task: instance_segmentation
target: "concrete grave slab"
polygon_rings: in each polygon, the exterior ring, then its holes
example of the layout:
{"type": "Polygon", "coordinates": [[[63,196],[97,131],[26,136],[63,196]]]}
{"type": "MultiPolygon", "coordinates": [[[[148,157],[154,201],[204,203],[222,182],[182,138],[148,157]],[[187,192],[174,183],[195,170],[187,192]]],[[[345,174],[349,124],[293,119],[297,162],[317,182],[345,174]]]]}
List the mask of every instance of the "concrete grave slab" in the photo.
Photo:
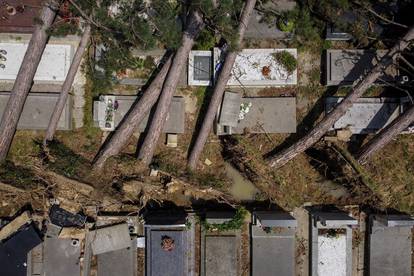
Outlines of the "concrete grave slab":
{"type": "MultiPolygon", "coordinates": [[[[252,14],[249,21],[245,35],[246,38],[261,39],[271,39],[288,40],[293,37],[292,33],[282,31],[277,27],[276,20],[270,23],[263,22],[264,17],[262,13],[256,10],[253,10],[252,14]]],[[[283,1],[286,2],[293,2],[293,8],[297,4],[293,1],[283,1]]]]}
{"type": "Polygon", "coordinates": [[[288,276],[294,275],[295,267],[295,235],[297,223],[295,219],[289,213],[278,210],[270,211],[254,211],[251,229],[251,246],[252,276],[271,276],[275,275],[288,276]]]}
{"type": "Polygon", "coordinates": [[[46,238],[44,242],[44,261],[43,266],[44,276],[50,276],[54,275],[65,276],[80,276],[80,254],[81,248],[79,242],[75,242],[71,239],[46,238]]]}
{"type": "Polygon", "coordinates": [[[205,275],[208,276],[224,275],[231,276],[237,276],[237,240],[236,236],[214,236],[206,235],[205,238],[205,275]]]}
{"type": "Polygon", "coordinates": [[[412,219],[409,226],[408,220],[402,216],[401,223],[396,223],[398,215],[390,218],[391,223],[384,223],[385,219],[378,220],[375,215],[370,215],[370,222],[369,247],[369,265],[368,267],[369,275],[382,276],[396,275],[403,276],[408,276],[412,275],[412,219]]]}
{"type": "MultiPolygon", "coordinates": [[[[351,85],[377,64],[378,62],[387,52],[386,50],[342,50],[330,49],[326,51],[326,85],[330,86],[339,85],[351,85]]],[[[381,79],[388,82],[395,82],[398,72],[395,66],[390,66],[380,78],[376,82],[377,84],[381,84],[381,79]]]]}
{"type": "Polygon", "coordinates": [[[242,101],[242,97],[241,93],[225,92],[224,94],[222,106],[223,106],[220,111],[219,120],[219,124],[224,126],[237,127],[239,119],[240,107],[242,101]]]}
{"type": "MultiPolygon", "coordinates": [[[[72,46],[63,44],[47,44],[36,72],[34,79],[34,81],[63,82],[65,79],[69,69],[73,52],[72,46]]],[[[0,80],[15,80],[28,46],[28,43],[16,42],[0,42],[0,49],[4,50],[8,53],[3,56],[8,60],[1,62],[5,65],[5,69],[0,69],[0,80]]]]}
{"type": "Polygon", "coordinates": [[[251,247],[252,261],[252,276],[273,276],[277,275],[284,276],[293,276],[295,269],[295,227],[291,228],[287,227],[278,227],[273,230],[264,231],[262,226],[252,225],[251,231],[252,241],[251,247]]]}
{"type": "Polygon", "coordinates": [[[127,248],[131,246],[131,241],[129,231],[128,224],[125,223],[111,226],[102,228],[92,231],[88,232],[86,238],[88,243],[90,243],[93,255],[96,255],[122,249],[127,248]]]}
{"type": "Polygon", "coordinates": [[[187,249],[187,233],[183,230],[175,230],[171,229],[167,230],[157,229],[147,229],[146,239],[147,237],[146,254],[146,275],[151,276],[165,275],[176,276],[187,275],[188,267],[188,263],[186,251],[187,249]],[[161,248],[162,237],[171,237],[174,241],[174,249],[171,251],[167,251],[161,248]]]}
{"type": "MultiPolygon", "coordinates": [[[[94,101],[93,117],[96,124],[103,130],[112,131],[117,127],[136,100],[137,96],[111,95],[102,95],[99,101],[94,101]],[[109,107],[109,99],[111,102],[111,107],[109,107]],[[112,106],[112,104],[117,105],[117,107],[112,106]]],[[[183,97],[173,97],[169,113],[163,131],[166,133],[184,133],[185,125],[185,103],[183,97]]],[[[138,128],[138,132],[143,132],[146,130],[150,114],[148,114],[141,123],[138,128]]]]}
{"type": "MultiPolygon", "coordinates": [[[[349,129],[354,134],[361,134],[374,133],[382,129],[388,125],[402,113],[402,99],[398,98],[373,98],[359,98],[347,112],[334,124],[333,129],[337,130],[344,129],[349,129]]],[[[343,97],[329,97],[325,99],[325,111],[327,115],[333,108],[343,100],[343,97]]]]}
{"type": "MultiPolygon", "coordinates": [[[[19,120],[17,128],[20,129],[43,130],[47,128],[51,116],[58,99],[59,95],[58,93],[29,93],[23,108],[23,110],[19,120]]],[[[58,123],[58,130],[70,130],[72,127],[71,97],[69,97],[58,123]]],[[[5,92],[0,92],[0,120],[2,116],[11,93],[5,92]]]]}
{"type": "Polygon", "coordinates": [[[128,276],[137,276],[137,246],[136,239],[131,241],[131,246],[127,248],[109,252],[97,255],[97,276],[113,276],[117,275],[128,276]]]}
{"type": "MultiPolygon", "coordinates": [[[[242,134],[246,132],[251,133],[296,133],[296,101],[295,97],[246,97],[241,99],[241,104],[248,107],[248,112],[244,114],[243,119],[239,119],[236,127],[228,127],[224,125],[218,124],[216,128],[216,133],[219,135],[234,134],[242,134]]],[[[221,109],[225,110],[228,108],[223,102],[221,109]]]]}

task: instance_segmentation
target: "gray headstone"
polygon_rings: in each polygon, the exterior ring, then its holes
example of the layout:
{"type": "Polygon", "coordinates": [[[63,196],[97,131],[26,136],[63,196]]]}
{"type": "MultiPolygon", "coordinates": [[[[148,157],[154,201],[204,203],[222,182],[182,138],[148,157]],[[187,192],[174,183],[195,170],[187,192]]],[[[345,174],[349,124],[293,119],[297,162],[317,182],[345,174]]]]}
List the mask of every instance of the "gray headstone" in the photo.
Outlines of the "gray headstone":
{"type": "Polygon", "coordinates": [[[208,56],[196,56],[198,55],[194,56],[194,63],[193,67],[194,73],[194,79],[200,81],[207,81],[211,79],[212,75],[212,58],[208,56]]]}

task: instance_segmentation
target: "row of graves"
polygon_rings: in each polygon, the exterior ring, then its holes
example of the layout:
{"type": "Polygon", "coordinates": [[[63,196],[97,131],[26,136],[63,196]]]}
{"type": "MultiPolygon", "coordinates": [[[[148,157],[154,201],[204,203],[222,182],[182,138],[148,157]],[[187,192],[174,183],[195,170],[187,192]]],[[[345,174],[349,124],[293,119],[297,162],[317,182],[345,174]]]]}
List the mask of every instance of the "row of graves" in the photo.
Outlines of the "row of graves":
{"type": "MultiPolygon", "coordinates": [[[[240,134],[245,132],[256,133],[296,133],[296,98],[291,96],[281,97],[244,96],[240,90],[255,88],[293,86],[297,84],[297,68],[289,72],[276,58],[279,53],[288,53],[296,59],[297,55],[296,49],[243,49],[237,58],[227,88],[215,120],[215,134],[220,135],[240,134]]],[[[18,129],[27,129],[42,130],[46,128],[58,98],[60,89],[69,68],[77,40],[73,38],[73,43],[52,40],[47,46],[36,74],[33,87],[28,97],[18,124],[18,129]]],[[[410,102],[409,97],[392,98],[376,97],[360,98],[346,114],[334,124],[333,130],[347,130],[354,134],[363,134],[376,132],[386,126],[404,112],[410,102]]],[[[328,86],[350,86],[375,65],[387,51],[381,50],[332,50],[324,52],[324,83],[328,86]]],[[[215,48],[211,51],[191,51],[188,61],[188,70],[185,77],[188,86],[213,86],[218,72],[223,62],[223,49],[215,48]]],[[[1,37],[0,50],[5,58],[5,68],[0,68],[0,118],[7,103],[14,80],[17,74],[26,49],[28,41],[1,37]]],[[[93,116],[95,124],[104,131],[114,131],[138,97],[134,95],[114,95],[102,95],[95,100],[93,106],[93,116]]],[[[185,97],[176,96],[173,100],[164,132],[168,134],[171,141],[177,141],[177,135],[184,133],[185,127],[185,97]]],[[[75,124],[73,120],[80,107],[69,97],[59,122],[58,130],[71,130],[75,124]]],[[[408,76],[401,74],[396,66],[390,66],[375,84],[387,86],[397,83],[405,83],[409,81],[408,76]]],[[[340,97],[326,97],[325,102],[325,112],[328,113],[344,98],[340,97]]],[[[143,132],[147,129],[149,114],[136,131],[143,132]]],[[[406,132],[412,132],[410,127],[406,132]]]]}
{"type": "MultiPolygon", "coordinates": [[[[259,133],[296,133],[296,97],[272,97],[247,96],[239,90],[245,91],[254,88],[295,86],[298,78],[297,68],[287,70],[277,57],[280,53],[289,54],[297,60],[297,49],[244,49],[239,54],[234,65],[224,98],[216,116],[215,131],[217,135],[228,135],[248,132],[259,133]]],[[[44,130],[47,126],[79,41],[79,37],[69,36],[63,38],[52,37],[46,47],[34,79],[34,84],[25,104],[18,126],[19,129],[44,130]]],[[[0,28],[0,118],[4,110],[27,47],[33,27],[33,23],[40,6],[41,0],[31,0],[29,5],[23,5],[18,1],[8,1],[12,13],[2,14],[3,22],[0,28]]],[[[387,125],[405,110],[410,99],[406,97],[396,98],[360,98],[347,113],[333,126],[333,130],[340,131],[345,129],[353,134],[362,134],[376,132],[387,125]]],[[[327,86],[350,86],[378,62],[387,50],[337,49],[328,49],[322,55],[323,84],[327,86]]],[[[182,76],[181,86],[213,86],[223,62],[225,48],[214,48],[208,51],[191,51],[188,60],[188,69],[182,76]]],[[[93,105],[93,116],[95,125],[105,131],[113,131],[137,99],[135,95],[113,92],[113,95],[102,95],[96,98],[93,105]]],[[[262,11],[255,10],[248,24],[246,39],[268,39],[287,40],[291,38],[292,34],[280,30],[280,22],[264,23],[262,11]]],[[[74,87],[74,94],[69,97],[59,122],[58,129],[69,130],[82,126],[84,104],[83,89],[74,87]]],[[[172,145],[176,144],[178,137],[185,129],[185,107],[186,98],[177,96],[173,100],[164,132],[168,134],[172,145]]],[[[352,36],[337,26],[356,21],[356,15],[349,11],[338,15],[338,24],[327,23],[325,40],[342,41],[352,40],[352,36]]],[[[377,85],[391,86],[396,83],[403,84],[410,81],[409,77],[401,73],[398,66],[390,66],[377,81],[377,85]]],[[[282,11],[289,11],[295,8],[295,1],[284,0],[265,4],[282,11]]],[[[327,97],[325,103],[325,112],[329,113],[342,99],[341,97],[327,97]]],[[[118,81],[122,84],[140,86],[145,84],[146,80],[125,78],[118,81]]],[[[148,54],[159,60],[165,51],[155,50],[148,54]]],[[[137,132],[145,132],[148,122],[149,114],[139,127],[137,132]]],[[[380,36],[384,31],[382,26],[374,25],[374,31],[380,36]]],[[[102,55],[102,48],[96,47],[96,60],[102,55]]],[[[373,8],[382,9],[379,2],[373,8]]],[[[84,78],[79,73],[75,81],[84,78]]],[[[393,9],[397,9],[399,5],[393,5],[393,9]]],[[[2,9],[2,13],[10,10],[2,9]]],[[[405,131],[411,132],[411,127],[405,131]]],[[[146,54],[137,53],[138,56],[146,54]]]]}
{"type": "Polygon", "coordinates": [[[243,218],[243,226],[239,228],[223,227],[232,223],[237,215],[237,210],[198,212],[175,209],[146,210],[140,215],[101,213],[95,219],[79,214],[74,214],[53,204],[47,217],[32,216],[30,211],[24,211],[12,218],[2,218],[0,232],[0,274],[11,276],[43,276],[51,275],[70,276],[111,276],[115,275],[132,276],[146,275],[151,276],[168,275],[172,276],[193,275],[242,275],[247,260],[248,271],[254,276],[297,275],[298,258],[300,250],[308,257],[309,275],[334,275],[343,276],[354,275],[352,271],[361,270],[367,275],[384,276],[393,275],[412,276],[412,233],[414,221],[409,215],[398,213],[369,211],[362,217],[358,212],[327,206],[308,206],[303,209],[305,216],[298,217],[295,213],[286,212],[280,209],[254,210],[243,218]],[[306,229],[306,243],[298,236],[298,228],[306,229]],[[248,251],[248,256],[242,257],[244,248],[248,251]],[[361,256],[357,257],[355,248],[359,248],[361,256]]]}

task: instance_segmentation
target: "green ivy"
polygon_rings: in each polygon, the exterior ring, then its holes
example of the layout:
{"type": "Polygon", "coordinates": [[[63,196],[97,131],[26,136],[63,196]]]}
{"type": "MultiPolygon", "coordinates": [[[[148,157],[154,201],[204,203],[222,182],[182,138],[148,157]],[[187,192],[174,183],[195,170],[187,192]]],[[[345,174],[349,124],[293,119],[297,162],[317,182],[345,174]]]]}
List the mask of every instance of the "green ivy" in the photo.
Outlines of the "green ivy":
{"type": "Polygon", "coordinates": [[[214,223],[210,224],[206,220],[202,220],[201,223],[202,227],[207,231],[217,231],[221,232],[233,230],[240,230],[244,223],[244,220],[247,214],[247,210],[243,207],[238,207],[235,215],[232,219],[226,222],[219,224],[214,223]]]}

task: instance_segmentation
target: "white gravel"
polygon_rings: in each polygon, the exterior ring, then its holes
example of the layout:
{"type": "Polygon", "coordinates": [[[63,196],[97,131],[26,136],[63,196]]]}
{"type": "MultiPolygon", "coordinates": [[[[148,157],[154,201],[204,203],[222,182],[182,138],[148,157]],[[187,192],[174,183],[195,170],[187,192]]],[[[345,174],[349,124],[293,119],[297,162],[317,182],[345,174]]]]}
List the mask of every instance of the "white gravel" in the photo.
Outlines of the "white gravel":
{"type": "Polygon", "coordinates": [[[335,237],[329,237],[326,235],[318,235],[318,276],[342,276],[346,276],[346,234],[340,234],[335,237]]]}

